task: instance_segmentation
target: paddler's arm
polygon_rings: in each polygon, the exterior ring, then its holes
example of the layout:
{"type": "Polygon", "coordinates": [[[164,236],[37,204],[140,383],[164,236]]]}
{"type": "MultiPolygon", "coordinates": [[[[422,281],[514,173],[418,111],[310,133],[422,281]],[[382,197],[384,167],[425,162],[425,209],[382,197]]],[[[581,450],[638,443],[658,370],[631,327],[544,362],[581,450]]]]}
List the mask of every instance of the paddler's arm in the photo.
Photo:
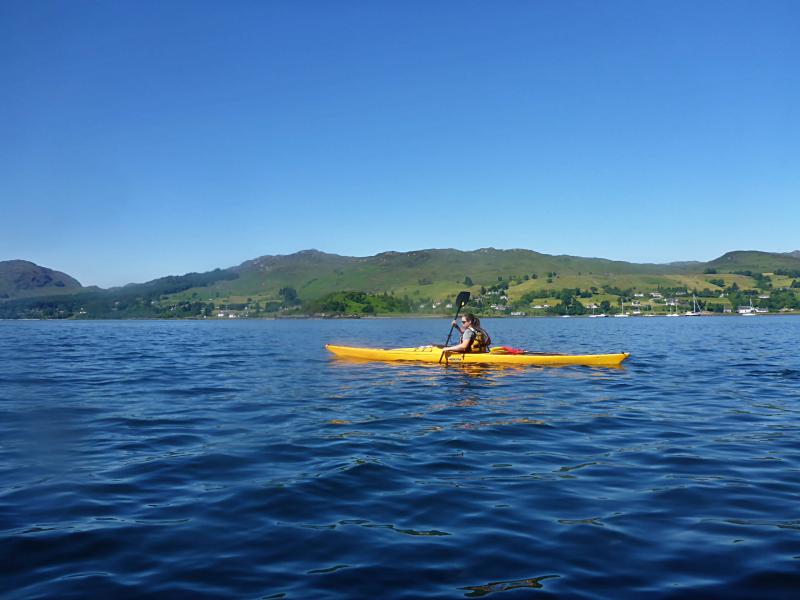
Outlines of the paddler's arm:
{"type": "Polygon", "coordinates": [[[452,346],[447,346],[442,349],[444,352],[451,353],[462,353],[466,352],[469,341],[462,341],[460,344],[452,346]]]}

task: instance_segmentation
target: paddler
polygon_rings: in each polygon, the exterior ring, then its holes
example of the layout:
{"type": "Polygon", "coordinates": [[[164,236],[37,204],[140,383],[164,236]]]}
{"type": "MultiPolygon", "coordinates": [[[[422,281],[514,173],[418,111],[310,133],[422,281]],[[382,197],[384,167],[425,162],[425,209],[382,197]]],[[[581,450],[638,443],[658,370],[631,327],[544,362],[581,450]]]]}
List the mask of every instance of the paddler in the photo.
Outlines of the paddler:
{"type": "Polygon", "coordinates": [[[444,347],[443,351],[448,354],[453,353],[481,353],[488,352],[491,343],[491,339],[487,332],[481,327],[479,319],[472,313],[467,313],[461,317],[461,321],[460,326],[457,320],[454,320],[451,325],[459,330],[461,334],[461,342],[457,345],[444,347]]]}

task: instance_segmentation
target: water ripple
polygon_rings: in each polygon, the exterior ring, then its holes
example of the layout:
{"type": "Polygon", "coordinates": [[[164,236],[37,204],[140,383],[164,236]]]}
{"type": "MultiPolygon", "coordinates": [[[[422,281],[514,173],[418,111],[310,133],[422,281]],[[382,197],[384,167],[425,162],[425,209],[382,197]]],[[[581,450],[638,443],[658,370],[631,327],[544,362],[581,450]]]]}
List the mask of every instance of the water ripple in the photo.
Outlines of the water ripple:
{"type": "Polygon", "coordinates": [[[505,369],[335,361],[324,352],[322,342],[384,346],[441,339],[439,320],[189,322],[0,322],[0,578],[11,597],[373,598],[536,597],[569,598],[797,597],[800,551],[800,451],[796,445],[800,404],[799,318],[777,317],[769,319],[489,320],[492,335],[513,345],[580,352],[626,349],[634,354],[623,369],[557,368],[505,369]],[[284,348],[306,349],[294,357],[284,348]]]}

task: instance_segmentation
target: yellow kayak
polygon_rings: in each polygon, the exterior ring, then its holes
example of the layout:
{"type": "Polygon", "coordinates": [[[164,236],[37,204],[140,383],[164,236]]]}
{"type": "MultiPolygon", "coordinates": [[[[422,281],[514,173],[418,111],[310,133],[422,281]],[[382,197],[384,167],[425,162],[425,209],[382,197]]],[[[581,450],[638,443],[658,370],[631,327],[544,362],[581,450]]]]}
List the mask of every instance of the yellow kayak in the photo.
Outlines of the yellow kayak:
{"type": "Polygon", "coordinates": [[[326,345],[327,349],[337,356],[341,357],[377,361],[415,361],[433,363],[441,363],[517,365],[576,365],[616,367],[629,357],[629,353],[585,355],[577,355],[534,353],[512,354],[503,352],[499,349],[486,353],[449,354],[443,359],[441,349],[434,346],[424,346],[413,348],[381,349],[326,345]]]}

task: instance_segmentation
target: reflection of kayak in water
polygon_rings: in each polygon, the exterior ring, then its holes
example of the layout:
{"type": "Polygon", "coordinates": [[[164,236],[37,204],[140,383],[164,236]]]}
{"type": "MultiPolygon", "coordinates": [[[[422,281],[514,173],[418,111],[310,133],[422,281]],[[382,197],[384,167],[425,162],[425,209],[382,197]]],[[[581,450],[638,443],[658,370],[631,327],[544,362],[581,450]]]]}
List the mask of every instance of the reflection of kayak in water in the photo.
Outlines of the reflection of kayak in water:
{"type": "Polygon", "coordinates": [[[507,353],[501,348],[495,348],[490,352],[484,353],[449,354],[442,359],[442,350],[435,346],[424,346],[413,348],[381,349],[326,345],[327,349],[336,356],[376,361],[414,361],[434,363],[458,363],[512,365],[561,365],[618,366],[629,357],[629,353],[585,355],[552,354],[546,353],[507,353]]]}

